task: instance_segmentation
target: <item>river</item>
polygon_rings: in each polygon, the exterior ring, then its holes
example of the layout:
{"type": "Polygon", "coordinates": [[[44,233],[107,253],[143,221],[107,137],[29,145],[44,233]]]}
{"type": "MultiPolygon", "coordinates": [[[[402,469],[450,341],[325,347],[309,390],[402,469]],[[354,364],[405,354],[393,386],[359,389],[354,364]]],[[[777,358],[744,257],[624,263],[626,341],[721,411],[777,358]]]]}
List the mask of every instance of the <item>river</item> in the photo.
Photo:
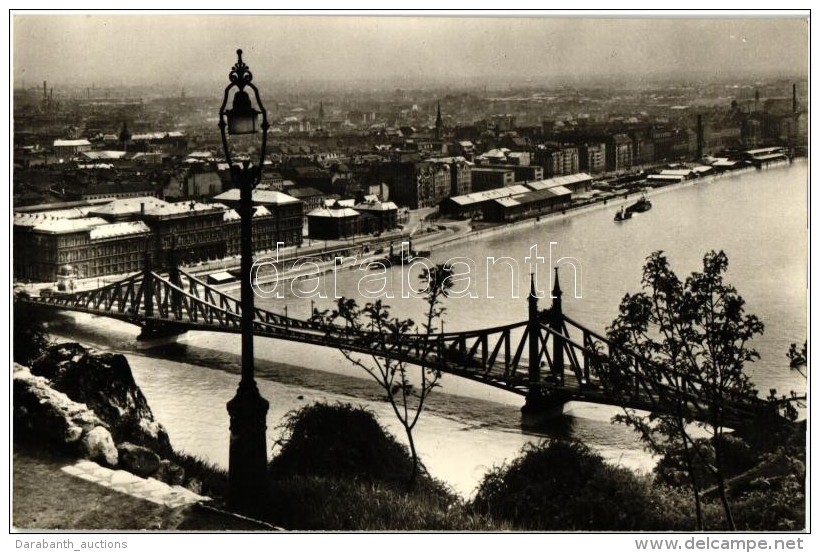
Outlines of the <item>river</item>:
{"type": "MultiPolygon", "coordinates": [[[[790,165],[668,188],[651,196],[654,208],[623,223],[613,223],[615,203],[568,216],[534,222],[437,248],[430,257],[433,263],[458,257],[475,263],[463,287],[477,296],[446,299],[445,331],[502,325],[525,319],[531,267],[526,258],[536,253],[545,260],[530,259],[536,266],[539,291],[550,289],[550,242],[553,246],[553,264],[560,256],[574,258],[560,263],[564,314],[601,333],[614,317],[623,294],[639,291],[642,263],[655,250],[665,251],[673,268],[681,278],[698,269],[705,251],[723,249],[730,260],[726,278],[745,299],[747,312],[757,314],[767,329],[753,344],[762,357],[747,370],[763,395],[773,386],[782,392],[806,388],[801,376],[789,372],[785,354],[791,342],[803,343],[807,331],[808,163],[802,160],[790,165]],[[487,269],[489,256],[507,256],[519,264],[515,273],[499,262],[487,269]],[[575,263],[577,287],[573,285],[573,268],[567,261],[575,263]]],[[[54,334],[126,354],[157,418],[166,426],[175,447],[227,466],[228,420],[225,406],[238,384],[240,336],[192,331],[179,344],[137,352],[133,326],[87,315],[73,315],[51,325],[54,334]]],[[[522,397],[445,374],[416,430],[419,452],[430,473],[468,497],[488,468],[515,456],[525,444],[545,437],[520,430],[522,397]]],[[[344,401],[367,406],[403,442],[404,436],[387,405],[380,400],[379,389],[334,349],[256,338],[257,374],[261,393],[272,403],[268,418],[269,445],[279,437],[282,418],[290,410],[315,401],[344,401]]],[[[653,463],[629,430],[608,422],[617,409],[571,402],[564,410],[568,416],[545,433],[579,438],[612,461],[634,469],[649,470],[653,463]]],[[[360,285],[373,292],[378,285],[368,271],[344,270],[298,285],[295,291],[280,285],[285,297],[257,300],[257,306],[305,318],[311,309],[305,292],[317,286],[328,298],[312,298],[319,309],[329,308],[334,294],[360,298],[360,285]]],[[[395,314],[422,320],[423,300],[401,298],[401,268],[388,270],[387,288],[395,297],[387,300],[395,314]]]]}

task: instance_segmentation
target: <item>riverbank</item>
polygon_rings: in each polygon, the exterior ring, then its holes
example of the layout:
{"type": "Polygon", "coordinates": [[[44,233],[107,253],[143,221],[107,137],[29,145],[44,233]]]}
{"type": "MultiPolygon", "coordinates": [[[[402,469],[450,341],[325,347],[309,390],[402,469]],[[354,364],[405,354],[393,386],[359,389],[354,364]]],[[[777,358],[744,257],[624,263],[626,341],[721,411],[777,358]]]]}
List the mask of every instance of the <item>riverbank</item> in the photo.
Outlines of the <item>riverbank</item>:
{"type": "MultiPolygon", "coordinates": [[[[479,229],[474,229],[469,232],[452,237],[446,237],[440,240],[433,240],[429,243],[422,243],[427,247],[438,247],[447,246],[460,242],[471,241],[498,235],[528,227],[542,226],[552,222],[568,219],[587,213],[612,208],[614,213],[621,201],[643,195],[649,198],[659,196],[670,192],[739,176],[757,171],[754,167],[740,170],[681,181],[682,182],[653,188],[645,188],[640,191],[627,192],[615,197],[592,201],[586,204],[574,207],[570,207],[560,212],[556,212],[508,223],[499,224],[479,229]]],[[[775,166],[764,170],[776,169],[781,166],[775,166]]]]}
{"type": "MultiPolygon", "coordinates": [[[[678,183],[655,187],[642,187],[638,190],[624,192],[576,206],[572,206],[564,210],[508,223],[490,224],[481,228],[474,228],[471,220],[458,220],[438,219],[428,225],[436,231],[419,235],[412,238],[411,247],[416,251],[422,250],[431,256],[438,249],[461,243],[477,241],[530,227],[537,227],[606,209],[612,209],[614,213],[623,202],[643,195],[648,198],[658,197],[671,192],[693,187],[704,186],[721,181],[740,178],[751,173],[781,169],[792,164],[778,164],[760,169],[753,167],[684,180],[678,183]]],[[[289,283],[294,280],[312,278],[338,270],[354,270],[369,266],[370,262],[378,261],[383,256],[363,254],[342,258],[340,264],[336,260],[314,261],[316,253],[304,252],[298,259],[311,260],[310,268],[294,268],[293,258],[289,259],[292,269],[286,269],[286,261],[280,264],[275,274],[259,275],[253,281],[258,284],[269,284],[275,282],[289,283]]],[[[239,281],[216,286],[223,291],[238,291],[240,287],[239,281]]],[[[394,238],[401,243],[410,240],[410,236],[402,235],[394,238]]]]}
{"type": "MultiPolygon", "coordinates": [[[[791,166],[791,162],[758,168],[752,167],[694,178],[654,188],[647,187],[597,199],[556,212],[508,223],[491,224],[481,228],[473,228],[472,220],[427,220],[435,211],[428,208],[412,212],[408,224],[401,230],[387,232],[378,237],[361,236],[348,240],[324,241],[309,241],[307,246],[289,246],[277,251],[260,252],[254,257],[263,268],[255,276],[255,284],[288,283],[295,280],[312,278],[335,271],[359,269],[384,258],[385,252],[393,245],[398,252],[406,242],[413,251],[431,254],[437,249],[463,242],[470,242],[570,218],[587,213],[615,207],[622,202],[640,194],[651,197],[686,188],[739,177],[751,173],[780,169],[791,166]]],[[[181,267],[184,271],[204,279],[211,273],[239,270],[239,255],[181,267]]],[[[127,278],[129,274],[75,280],[73,291],[92,289],[127,278]]],[[[38,283],[16,284],[15,288],[37,295],[55,283],[38,283]]],[[[237,280],[221,284],[214,287],[225,292],[238,291],[242,284],[237,280]]]]}

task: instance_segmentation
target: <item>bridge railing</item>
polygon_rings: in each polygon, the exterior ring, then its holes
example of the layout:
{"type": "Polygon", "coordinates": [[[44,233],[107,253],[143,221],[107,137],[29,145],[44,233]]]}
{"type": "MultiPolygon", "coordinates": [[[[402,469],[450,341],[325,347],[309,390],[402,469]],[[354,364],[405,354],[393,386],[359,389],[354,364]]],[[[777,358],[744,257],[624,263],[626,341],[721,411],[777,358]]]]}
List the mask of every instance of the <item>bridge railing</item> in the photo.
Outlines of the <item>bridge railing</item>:
{"type": "Polygon", "coordinates": [[[658,359],[654,359],[622,347],[615,346],[606,338],[564,315],[565,323],[576,332],[583,332],[585,340],[588,338],[606,350],[606,355],[602,356],[593,373],[602,384],[614,393],[639,394],[656,402],[675,403],[683,403],[690,409],[704,415],[715,406],[709,404],[719,396],[719,400],[725,408],[737,414],[754,414],[768,408],[768,402],[756,396],[756,390],[753,395],[721,387],[697,374],[693,374],[669,365],[658,359]]]}

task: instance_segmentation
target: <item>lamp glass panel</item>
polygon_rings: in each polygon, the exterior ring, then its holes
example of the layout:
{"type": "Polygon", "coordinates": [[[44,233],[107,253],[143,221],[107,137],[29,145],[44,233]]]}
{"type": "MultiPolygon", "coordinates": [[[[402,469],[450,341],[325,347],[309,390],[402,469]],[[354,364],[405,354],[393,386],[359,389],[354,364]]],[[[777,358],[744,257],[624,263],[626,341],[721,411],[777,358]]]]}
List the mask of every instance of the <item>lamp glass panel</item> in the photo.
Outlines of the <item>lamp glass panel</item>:
{"type": "Polygon", "coordinates": [[[238,113],[234,110],[226,112],[228,123],[228,130],[231,135],[251,134],[256,132],[256,124],[258,113],[254,111],[246,113],[238,113]]]}

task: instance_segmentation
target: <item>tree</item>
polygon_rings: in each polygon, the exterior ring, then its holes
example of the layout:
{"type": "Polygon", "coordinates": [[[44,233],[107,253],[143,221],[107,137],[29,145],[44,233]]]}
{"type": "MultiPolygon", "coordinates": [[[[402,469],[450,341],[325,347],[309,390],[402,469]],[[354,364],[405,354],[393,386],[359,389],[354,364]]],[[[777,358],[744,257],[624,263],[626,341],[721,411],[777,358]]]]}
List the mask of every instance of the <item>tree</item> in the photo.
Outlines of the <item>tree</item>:
{"type": "MultiPolygon", "coordinates": [[[[787,395],[778,396],[778,392],[776,388],[771,388],[767,399],[774,404],[784,417],[793,422],[797,420],[799,416],[798,408],[804,408],[806,405],[806,394],[800,395],[793,390],[787,395]]],[[[789,369],[798,373],[805,379],[807,378],[808,359],[807,356],[807,340],[799,350],[797,344],[792,343],[786,355],[789,360],[789,369]]]]}
{"type": "MultiPolygon", "coordinates": [[[[369,361],[348,349],[339,348],[346,359],[366,372],[383,389],[395,415],[405,431],[412,459],[412,467],[408,482],[408,489],[414,489],[419,471],[419,460],[413,433],[425,406],[426,399],[438,385],[442,371],[433,367],[419,367],[420,383],[414,386],[411,378],[412,364],[384,355],[371,355],[369,361]]],[[[335,309],[322,312],[314,311],[312,321],[323,323],[330,333],[340,326],[350,335],[357,336],[376,349],[383,351],[399,351],[410,346],[407,336],[419,329],[412,319],[400,319],[391,315],[389,306],[378,300],[368,303],[361,309],[354,299],[342,297],[336,300],[335,309]]],[[[413,337],[420,342],[418,357],[423,358],[431,352],[436,343],[429,339],[435,332],[438,323],[442,320],[445,309],[441,304],[443,299],[447,297],[452,286],[453,271],[451,266],[444,264],[424,268],[419,278],[425,286],[421,293],[427,305],[422,335],[413,337]]]]}
{"type": "Polygon", "coordinates": [[[39,312],[29,304],[24,304],[21,300],[28,296],[27,292],[21,291],[14,295],[12,327],[13,325],[13,360],[26,366],[42,354],[50,342],[39,312]]]}
{"type": "Polygon", "coordinates": [[[754,336],[763,332],[763,324],[753,315],[745,315],[745,302],[732,285],[724,283],[723,276],[729,265],[725,252],[710,251],[703,257],[703,271],[692,273],[683,283],[673,272],[663,252],[659,251],[648,256],[643,271],[642,285],[645,291],[623,297],[618,315],[607,332],[616,353],[612,358],[608,379],[615,382],[626,373],[635,356],[649,360],[640,366],[652,376],[651,380],[665,386],[663,399],[647,417],[628,409],[615,419],[636,429],[649,449],[660,455],[677,455],[682,469],[688,476],[694,499],[698,523],[702,529],[700,491],[704,483],[699,478],[694,465],[705,466],[716,484],[728,529],[736,529],[726,491],[725,450],[729,405],[756,399],[757,392],[744,371],[745,364],[758,358],[758,353],[747,344],[754,336]],[[697,440],[692,432],[694,426],[708,431],[709,440],[697,440]]]}
{"type": "Polygon", "coordinates": [[[804,378],[808,377],[806,372],[808,359],[807,358],[807,341],[805,341],[800,350],[795,343],[792,343],[787,353],[787,357],[789,360],[789,365],[790,369],[796,371],[804,378]]]}

